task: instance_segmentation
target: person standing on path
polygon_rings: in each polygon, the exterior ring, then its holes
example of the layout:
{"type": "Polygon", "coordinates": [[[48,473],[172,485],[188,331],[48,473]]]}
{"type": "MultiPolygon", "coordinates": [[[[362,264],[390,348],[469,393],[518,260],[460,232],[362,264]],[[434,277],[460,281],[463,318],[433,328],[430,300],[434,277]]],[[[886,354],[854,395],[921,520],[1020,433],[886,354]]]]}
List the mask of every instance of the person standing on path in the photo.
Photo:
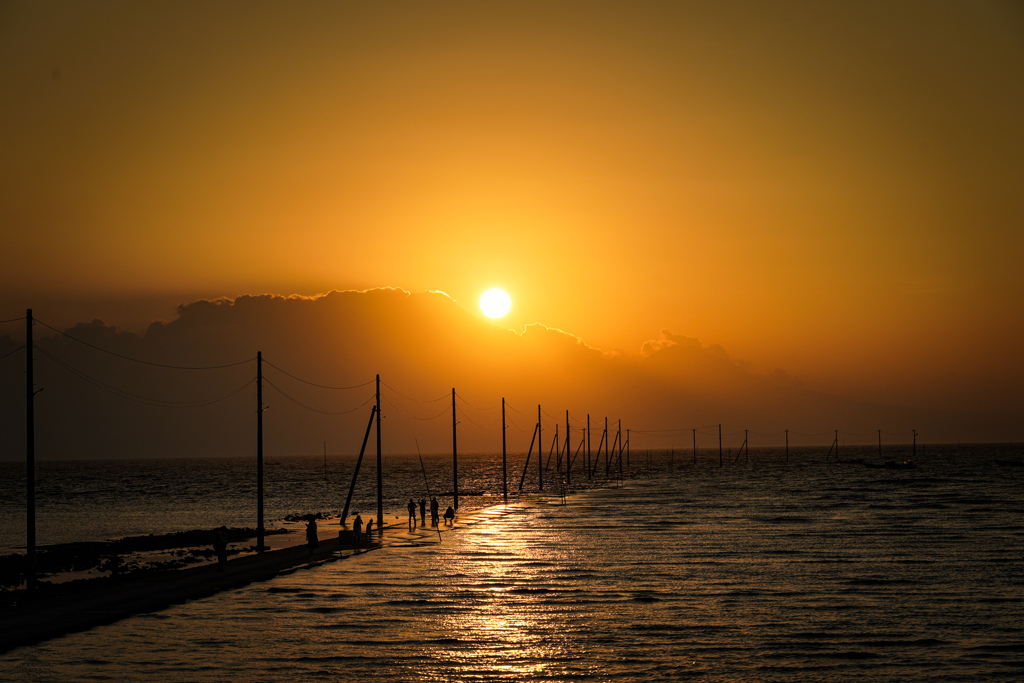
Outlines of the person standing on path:
{"type": "Polygon", "coordinates": [[[353,523],[353,540],[356,545],[361,545],[362,541],[362,526],[363,524],[362,520],[361,515],[357,514],[353,523]]]}
{"type": "Polygon", "coordinates": [[[432,526],[437,527],[439,522],[439,505],[436,497],[432,497],[430,503],[432,526]]]}
{"type": "Polygon", "coordinates": [[[306,533],[308,549],[311,556],[318,545],[318,537],[317,526],[315,518],[311,516],[307,524],[306,533]]]}
{"type": "Polygon", "coordinates": [[[421,498],[419,502],[421,522],[421,526],[426,526],[426,499],[421,498]]]}
{"type": "Polygon", "coordinates": [[[412,498],[410,498],[407,506],[409,515],[408,522],[410,530],[416,528],[416,506],[412,498]]]}

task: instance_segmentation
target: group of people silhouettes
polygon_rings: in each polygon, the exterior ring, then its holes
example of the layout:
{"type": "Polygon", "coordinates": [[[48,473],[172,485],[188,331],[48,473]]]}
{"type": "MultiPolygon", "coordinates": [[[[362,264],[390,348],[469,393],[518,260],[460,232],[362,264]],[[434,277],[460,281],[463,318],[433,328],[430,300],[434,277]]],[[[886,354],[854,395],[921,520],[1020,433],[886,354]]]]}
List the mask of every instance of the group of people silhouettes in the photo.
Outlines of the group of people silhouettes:
{"type": "MultiPolygon", "coordinates": [[[[418,504],[410,498],[407,506],[408,512],[408,524],[410,529],[414,529],[418,526],[416,513],[419,508],[419,525],[426,526],[426,519],[428,503],[425,498],[421,498],[418,504]]],[[[356,514],[352,527],[354,541],[358,544],[370,542],[374,524],[372,518],[365,523],[365,530],[361,515],[356,514]]],[[[435,496],[430,498],[429,505],[432,527],[437,527],[440,523],[439,504],[435,496]]],[[[452,506],[448,506],[443,516],[445,525],[454,525],[455,510],[452,506]]]]}
{"type": "MultiPolygon", "coordinates": [[[[417,525],[416,516],[416,511],[417,505],[411,497],[407,505],[408,513],[408,523],[410,529],[415,529],[417,525]]],[[[436,497],[431,497],[430,504],[431,526],[437,527],[439,523],[439,504],[436,497]]],[[[419,502],[420,520],[420,524],[426,527],[426,515],[427,503],[426,499],[421,498],[419,502]]],[[[449,525],[453,523],[455,515],[455,511],[453,507],[449,506],[444,514],[445,525],[449,525]]]]}

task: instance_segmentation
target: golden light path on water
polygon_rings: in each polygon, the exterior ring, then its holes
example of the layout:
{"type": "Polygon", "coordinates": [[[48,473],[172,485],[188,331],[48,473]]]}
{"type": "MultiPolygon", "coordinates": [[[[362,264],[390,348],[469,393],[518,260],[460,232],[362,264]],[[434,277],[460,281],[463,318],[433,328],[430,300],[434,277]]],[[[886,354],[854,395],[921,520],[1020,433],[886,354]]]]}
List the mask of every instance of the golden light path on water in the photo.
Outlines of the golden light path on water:
{"type": "MultiPolygon", "coordinates": [[[[0,680],[32,681],[61,680],[357,680],[369,683],[590,680],[628,683],[681,680],[866,681],[1021,680],[1021,569],[1024,474],[1019,446],[932,447],[917,469],[902,471],[865,467],[874,451],[845,449],[843,462],[823,462],[817,450],[788,463],[778,451],[748,465],[675,465],[608,488],[574,492],[563,506],[557,498],[532,497],[506,507],[470,499],[451,528],[410,530],[396,517],[384,548],[297,570],[264,582],[0,655],[0,680]]],[[[410,491],[420,473],[409,466],[404,483],[410,491]]],[[[317,473],[313,462],[303,479],[317,473]]]]}

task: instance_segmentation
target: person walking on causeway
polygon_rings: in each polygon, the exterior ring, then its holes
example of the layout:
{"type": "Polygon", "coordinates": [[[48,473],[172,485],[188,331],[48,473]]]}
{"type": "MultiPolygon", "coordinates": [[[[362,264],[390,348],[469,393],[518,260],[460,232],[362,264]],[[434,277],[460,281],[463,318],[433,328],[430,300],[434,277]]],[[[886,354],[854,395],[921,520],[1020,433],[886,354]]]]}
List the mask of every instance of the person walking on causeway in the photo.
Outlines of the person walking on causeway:
{"type": "Polygon", "coordinates": [[[409,516],[408,520],[409,528],[413,530],[416,526],[416,506],[412,498],[410,498],[407,507],[409,516]]]}

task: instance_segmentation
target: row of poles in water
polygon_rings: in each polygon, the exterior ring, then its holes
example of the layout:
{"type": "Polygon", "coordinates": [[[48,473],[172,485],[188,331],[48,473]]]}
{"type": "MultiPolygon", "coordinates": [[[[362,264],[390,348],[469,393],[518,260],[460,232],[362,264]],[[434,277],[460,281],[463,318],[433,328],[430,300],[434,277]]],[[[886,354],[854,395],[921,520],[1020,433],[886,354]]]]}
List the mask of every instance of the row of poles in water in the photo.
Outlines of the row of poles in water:
{"type": "MultiPolygon", "coordinates": [[[[37,549],[36,537],[35,464],[35,435],[34,398],[37,393],[34,380],[33,341],[33,321],[32,309],[27,309],[26,314],[26,513],[26,580],[30,590],[35,588],[37,549]]],[[[602,447],[605,451],[606,474],[610,473],[612,447],[608,441],[608,422],[607,417],[597,457],[591,464],[590,433],[590,415],[587,416],[586,434],[573,455],[569,457],[569,414],[566,410],[566,423],[567,433],[563,447],[559,446],[558,430],[556,426],[551,452],[557,451],[556,468],[560,474],[565,456],[565,483],[569,484],[572,466],[586,443],[586,477],[593,477],[596,473],[602,447]]],[[[380,374],[376,375],[375,404],[372,408],[342,516],[342,524],[347,516],[359,471],[372,428],[376,425],[377,487],[377,527],[383,529],[383,477],[381,435],[380,374]]],[[[256,355],[257,373],[256,383],[257,417],[257,552],[263,553],[265,547],[264,496],[263,412],[267,409],[263,401],[262,351],[256,355]]],[[[535,445],[537,449],[539,488],[543,492],[543,472],[545,468],[541,451],[542,411],[538,404],[538,416],[519,487],[521,492],[535,445]]],[[[453,496],[455,509],[459,508],[456,395],[453,387],[452,402],[453,496]]],[[[507,454],[505,399],[502,397],[502,441],[503,495],[506,505],[508,500],[507,454]]],[[[629,440],[621,438],[621,421],[614,441],[618,448],[618,466],[621,474],[623,452],[629,458],[629,440]]]]}
{"type": "MultiPolygon", "coordinates": [[[[566,411],[566,435],[560,446],[557,422],[548,460],[549,467],[552,454],[556,453],[556,470],[561,475],[565,464],[563,484],[570,485],[573,466],[581,453],[585,453],[584,470],[588,479],[596,475],[602,448],[605,453],[605,475],[609,475],[614,463],[621,477],[624,456],[629,467],[629,428],[623,440],[620,419],[614,443],[610,443],[607,417],[596,457],[592,459],[590,417],[588,413],[586,430],[574,453],[570,445],[571,426],[568,411],[566,411]],[[612,452],[616,452],[616,462],[612,462],[612,452]]],[[[34,388],[32,308],[26,310],[26,380],[27,394],[26,457],[27,527],[26,532],[27,580],[30,590],[35,585],[36,543],[34,396],[39,392],[34,388]]],[[[342,524],[346,518],[371,430],[376,424],[377,488],[377,526],[383,529],[383,477],[381,435],[380,374],[376,376],[375,398],[342,515],[342,524]]],[[[263,403],[262,352],[257,352],[257,552],[263,552],[265,539],[264,504],[263,413],[266,408],[263,403]]],[[[535,445],[537,449],[539,490],[543,491],[543,475],[545,467],[541,445],[542,411],[538,404],[538,416],[518,488],[521,492],[535,445]]],[[[452,388],[453,497],[455,510],[459,508],[456,392],[452,388]]],[[[506,417],[506,402],[502,397],[502,447],[503,495],[506,505],[508,500],[506,417]]],[[[744,430],[744,441],[736,455],[746,454],[749,458],[748,430],[744,430]]],[[[838,429],[826,459],[834,453],[837,460],[839,456],[838,429]]],[[[721,424],[718,424],[719,465],[723,465],[721,424]]],[[[696,429],[692,429],[694,464],[697,456],[696,429]]],[[[789,429],[786,429],[786,459],[789,454],[789,429]]],[[[879,448],[881,453],[881,434],[879,430],[879,448]]]]}

